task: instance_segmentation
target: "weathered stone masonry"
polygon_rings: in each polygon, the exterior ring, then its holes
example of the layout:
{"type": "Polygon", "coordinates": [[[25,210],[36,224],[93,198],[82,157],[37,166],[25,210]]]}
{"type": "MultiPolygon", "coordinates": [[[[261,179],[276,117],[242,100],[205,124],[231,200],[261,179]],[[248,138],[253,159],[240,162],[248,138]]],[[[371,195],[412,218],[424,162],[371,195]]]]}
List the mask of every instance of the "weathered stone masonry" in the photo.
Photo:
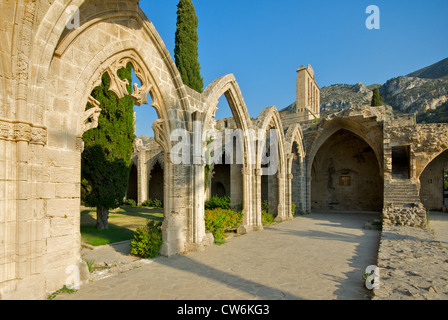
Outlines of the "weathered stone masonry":
{"type": "MultiPolygon", "coordinates": [[[[111,79],[111,89],[119,98],[126,94],[126,83],[118,78],[116,71],[131,63],[142,85],[134,90],[132,97],[137,105],[146,105],[148,93],[159,118],[153,125],[158,151],[147,158],[134,159],[137,170],[137,197],[144,199],[148,194],[148,179],[156,162],[163,167],[163,186],[164,213],[162,254],[167,256],[191,250],[199,250],[212,242],[204,227],[204,202],[207,196],[204,178],[205,165],[199,158],[189,164],[173,164],[170,155],[173,145],[169,135],[176,129],[184,129],[192,135],[194,121],[202,122],[204,130],[220,125],[214,118],[219,98],[225,95],[233,114],[232,125],[244,131],[251,129],[277,129],[279,165],[277,174],[272,179],[273,192],[270,206],[280,220],[291,219],[291,202],[296,204],[296,212],[309,212],[316,201],[318,207],[330,209],[327,197],[314,197],[312,189],[320,181],[322,172],[312,172],[322,166],[335,176],[327,177],[327,186],[337,188],[328,181],[348,183],[348,178],[363,175],[362,156],[375,155],[377,176],[368,178],[376,187],[375,196],[368,201],[381,209],[378,181],[383,181],[385,219],[391,223],[420,225],[424,223],[424,211],[418,198],[420,176],[429,163],[447,149],[448,126],[417,125],[413,122],[390,118],[385,109],[365,107],[347,111],[319,120],[319,89],[311,66],[298,68],[298,90],[295,108],[280,112],[274,107],[267,108],[255,119],[250,118],[240,89],[233,74],[214,80],[201,95],[184,85],[172,59],[153,25],[140,9],[137,0],[56,0],[52,1],[6,0],[0,6],[0,299],[39,299],[62,287],[72,269],[86,270],[80,256],[80,158],[83,147],[82,134],[95,126],[101,106],[90,94],[106,72],[111,79]],[[341,130],[355,138],[362,150],[351,150],[359,160],[334,161],[332,170],[325,152],[326,141],[337,138],[341,130]],[[409,203],[396,203],[388,189],[396,184],[415,191],[418,197],[409,203]],[[393,150],[403,151],[409,161],[409,177],[393,178],[394,154],[402,154],[393,150]],[[79,8],[80,28],[67,29],[66,24],[73,16],[72,6],[79,8]],[[349,172],[341,181],[337,173],[349,172]],[[400,212],[404,208],[417,208],[411,212],[400,212]],[[87,103],[94,107],[86,112],[87,103]],[[338,163],[343,163],[345,167],[337,168],[338,163]]],[[[232,179],[238,182],[238,192],[244,215],[241,232],[262,230],[261,217],[262,185],[261,152],[245,140],[243,144],[246,158],[255,154],[256,163],[233,168],[232,179]]],[[[349,207],[351,202],[340,188],[334,198],[349,207]]]]}

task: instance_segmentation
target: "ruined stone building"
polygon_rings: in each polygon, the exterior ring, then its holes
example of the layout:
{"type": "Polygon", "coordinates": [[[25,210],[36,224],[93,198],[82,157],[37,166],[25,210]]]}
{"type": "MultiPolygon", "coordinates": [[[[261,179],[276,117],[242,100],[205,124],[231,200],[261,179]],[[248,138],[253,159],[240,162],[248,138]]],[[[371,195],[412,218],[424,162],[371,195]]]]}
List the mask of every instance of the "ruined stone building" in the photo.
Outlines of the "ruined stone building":
{"type": "MultiPolygon", "coordinates": [[[[51,1],[5,0],[0,7],[0,299],[42,298],[65,285],[70,269],[84,270],[86,264],[81,260],[80,211],[80,169],[83,133],[96,126],[101,106],[90,94],[106,72],[109,76],[112,90],[119,98],[127,95],[126,83],[117,76],[117,71],[131,63],[142,86],[134,86],[132,97],[137,105],[147,105],[149,96],[159,118],[153,124],[155,146],[147,148],[137,141],[128,196],[139,200],[164,197],[163,255],[170,256],[185,251],[198,250],[212,243],[204,224],[204,200],[212,194],[231,196],[232,204],[242,208],[244,217],[240,232],[261,231],[261,203],[268,200],[270,211],[280,220],[292,219],[291,204],[296,204],[296,213],[318,210],[366,210],[383,212],[384,223],[421,226],[425,224],[426,209],[441,208],[446,204],[446,186],[448,166],[448,125],[419,125],[413,116],[394,117],[385,107],[365,107],[345,110],[320,119],[320,92],[311,66],[298,68],[296,103],[281,112],[274,106],[265,109],[255,118],[249,116],[242,93],[234,76],[230,74],[214,80],[201,95],[184,85],[173,60],[154,26],[141,10],[137,0],[57,0],[51,1]],[[205,181],[206,163],[192,149],[188,163],[174,163],[175,142],[171,140],[172,133],[180,129],[193,139],[195,123],[201,123],[202,129],[237,128],[243,131],[276,129],[278,167],[272,175],[264,175],[263,151],[245,135],[242,141],[244,162],[230,165],[215,165],[205,181]],[[215,119],[216,105],[224,94],[234,117],[229,119],[215,119]],[[68,27],[73,19],[73,8],[79,8],[79,26],[68,27]]],[[[204,141],[200,149],[207,149],[204,141]]]]}

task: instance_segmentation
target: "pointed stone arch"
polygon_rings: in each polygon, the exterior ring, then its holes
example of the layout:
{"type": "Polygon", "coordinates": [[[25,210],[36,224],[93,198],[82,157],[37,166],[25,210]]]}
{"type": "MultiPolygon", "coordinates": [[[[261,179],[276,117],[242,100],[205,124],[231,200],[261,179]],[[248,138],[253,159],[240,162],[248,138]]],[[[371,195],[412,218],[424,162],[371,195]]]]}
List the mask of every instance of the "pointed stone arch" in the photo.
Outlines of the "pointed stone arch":
{"type": "Polygon", "coordinates": [[[118,69],[130,62],[142,83],[142,87],[135,87],[134,98],[137,104],[146,104],[146,95],[150,93],[159,118],[153,125],[156,141],[164,148],[164,168],[169,194],[165,203],[164,238],[163,255],[170,255],[202,247],[206,241],[205,228],[200,224],[201,212],[193,205],[195,196],[192,191],[197,182],[191,174],[192,165],[176,165],[171,163],[169,153],[171,149],[170,132],[178,127],[191,131],[191,118],[192,110],[189,104],[190,93],[183,83],[174,62],[153,25],[140,9],[136,0],[56,0],[52,1],[20,1],[17,11],[19,19],[10,57],[18,66],[15,84],[18,97],[12,106],[17,116],[13,125],[25,135],[17,138],[17,171],[20,175],[17,192],[25,199],[19,209],[11,200],[11,206],[17,211],[16,216],[34,214],[16,222],[17,230],[25,226],[31,231],[20,233],[17,238],[8,242],[8,248],[16,248],[17,252],[7,271],[11,276],[7,279],[14,291],[18,284],[26,289],[39,287],[39,291],[23,295],[25,290],[17,290],[16,295],[40,297],[61,287],[67,278],[66,266],[83,266],[80,255],[79,201],[81,141],[82,133],[95,127],[101,107],[91,96],[92,91],[106,71],[113,79],[113,91],[119,96],[125,93],[123,89],[124,83],[115,77],[118,69]],[[80,28],[69,31],[64,28],[71,15],[65,10],[72,5],[79,7],[88,15],[81,14],[80,28]],[[27,254],[34,243],[42,244],[32,257],[27,254]],[[86,113],[87,103],[94,107],[86,113]],[[20,253],[22,243],[27,243],[25,249],[20,253]],[[32,234],[30,225],[36,232],[32,234]]]}
{"type": "Polygon", "coordinates": [[[243,135],[244,155],[244,164],[241,173],[243,177],[242,181],[243,187],[243,208],[244,216],[241,229],[241,232],[248,232],[254,230],[258,230],[262,228],[261,220],[257,218],[257,210],[254,204],[255,195],[252,187],[254,176],[254,168],[255,150],[253,138],[253,125],[250,117],[239,86],[233,74],[230,74],[217,79],[207,86],[202,95],[204,101],[205,109],[202,118],[204,131],[214,127],[214,118],[220,97],[224,95],[227,100],[237,127],[243,135]]]}
{"type": "Polygon", "coordinates": [[[285,136],[285,149],[287,160],[287,191],[288,193],[287,198],[291,198],[291,203],[294,203],[296,212],[306,212],[306,193],[305,170],[305,158],[306,154],[303,142],[303,134],[301,126],[297,123],[288,127],[285,136]]]}
{"type": "MultiPolygon", "coordinates": [[[[291,218],[291,199],[288,195],[287,180],[287,168],[285,148],[285,137],[280,115],[276,107],[272,106],[263,110],[257,119],[256,126],[260,132],[265,132],[271,129],[275,130],[277,141],[277,152],[278,156],[277,163],[277,168],[276,172],[270,172],[269,174],[273,173],[276,177],[274,181],[279,188],[275,194],[275,201],[274,208],[272,213],[277,215],[277,220],[286,220],[291,218]]],[[[262,141],[259,139],[257,147],[256,167],[257,169],[257,207],[261,208],[262,196],[262,180],[263,172],[267,173],[262,167],[262,161],[263,155],[266,151],[266,140],[262,141]]]]}
{"type": "MultiPolygon", "coordinates": [[[[377,119],[376,115],[369,112],[360,116],[355,109],[356,115],[348,116],[343,112],[340,114],[336,114],[332,119],[323,119],[314,130],[314,137],[311,133],[307,133],[312,137],[306,144],[311,146],[306,156],[306,176],[308,177],[307,186],[307,211],[311,211],[311,196],[313,192],[312,185],[313,167],[317,154],[328,140],[334,137],[339,133],[343,131],[348,132],[371,148],[375,156],[378,167],[378,173],[382,181],[381,186],[384,184],[384,178],[383,143],[383,123],[377,119]]],[[[378,206],[382,206],[382,195],[380,201],[378,206]]],[[[381,195],[384,193],[380,191],[381,195]]]]}

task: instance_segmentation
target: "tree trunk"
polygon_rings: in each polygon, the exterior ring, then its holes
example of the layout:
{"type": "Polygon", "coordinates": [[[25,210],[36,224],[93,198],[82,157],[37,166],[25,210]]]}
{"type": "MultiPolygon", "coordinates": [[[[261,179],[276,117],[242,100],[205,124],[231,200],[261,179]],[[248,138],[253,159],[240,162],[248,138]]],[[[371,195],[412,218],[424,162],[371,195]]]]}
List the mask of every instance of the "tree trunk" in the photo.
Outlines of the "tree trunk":
{"type": "Polygon", "coordinates": [[[97,221],[96,228],[101,230],[105,230],[108,229],[108,218],[109,212],[108,208],[102,207],[97,207],[97,221]]]}

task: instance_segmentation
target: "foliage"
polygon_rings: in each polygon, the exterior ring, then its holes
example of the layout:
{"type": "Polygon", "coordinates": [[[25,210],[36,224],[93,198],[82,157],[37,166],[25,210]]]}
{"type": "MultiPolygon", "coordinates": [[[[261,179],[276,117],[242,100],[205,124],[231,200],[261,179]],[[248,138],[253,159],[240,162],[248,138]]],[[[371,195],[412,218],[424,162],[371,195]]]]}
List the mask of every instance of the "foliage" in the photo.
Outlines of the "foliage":
{"type": "Polygon", "coordinates": [[[83,259],[85,262],[88,268],[90,274],[91,272],[92,274],[92,272],[94,268],[93,266],[95,262],[95,259],[83,259]]]}
{"type": "Polygon", "coordinates": [[[269,212],[269,202],[267,200],[263,200],[265,201],[262,201],[261,206],[261,210],[267,212],[269,212]]]}
{"type": "Polygon", "coordinates": [[[77,290],[69,288],[65,285],[60,289],[54,292],[47,297],[48,300],[53,300],[58,294],[65,293],[72,294],[76,292],[77,292],[77,290]]]}
{"type": "Polygon", "coordinates": [[[145,258],[150,259],[158,256],[163,243],[162,234],[162,223],[151,220],[149,220],[146,226],[142,228],[139,228],[135,231],[133,240],[131,240],[131,254],[145,258]]]}
{"type": "Polygon", "coordinates": [[[448,102],[446,102],[436,109],[430,109],[424,112],[417,115],[417,122],[420,123],[448,123],[448,102]]]}
{"type": "MultiPolygon", "coordinates": [[[[102,84],[93,90],[92,95],[99,103],[102,110],[98,122],[98,127],[84,133],[83,138],[85,146],[82,156],[81,173],[82,177],[81,190],[82,201],[88,206],[106,209],[116,208],[121,205],[127,190],[131,165],[131,155],[133,151],[133,143],[135,138],[134,129],[134,114],[133,109],[134,103],[130,95],[119,100],[114,93],[109,91],[110,83],[110,77],[105,73],[102,78],[102,84]]],[[[127,79],[130,85],[132,81],[132,65],[128,64],[126,68],[118,71],[118,76],[122,79],[127,79]]],[[[132,94],[132,86],[128,85],[128,92],[132,94]]],[[[92,107],[88,104],[87,109],[92,107]]]]}
{"type": "Polygon", "coordinates": [[[291,205],[291,215],[293,215],[294,217],[296,206],[293,202],[291,205]]]}
{"type": "Polygon", "coordinates": [[[381,106],[383,105],[383,101],[378,88],[374,88],[373,91],[373,95],[372,99],[371,106],[381,106]]]}
{"type": "Polygon", "coordinates": [[[231,209],[231,198],[228,196],[218,197],[220,196],[211,196],[205,203],[205,208],[206,210],[210,210],[218,208],[227,209],[231,209]]]}
{"type": "Polygon", "coordinates": [[[269,225],[273,223],[274,223],[275,219],[274,215],[269,213],[266,211],[262,209],[261,213],[262,223],[264,226],[269,225]]]}
{"type": "Polygon", "coordinates": [[[243,213],[241,212],[229,209],[215,208],[217,209],[209,210],[205,210],[205,226],[206,230],[211,232],[214,236],[215,242],[226,238],[225,232],[238,228],[241,224],[243,217],[243,213]]]}
{"type": "Polygon", "coordinates": [[[127,206],[134,207],[137,205],[135,200],[133,199],[125,199],[123,202],[123,204],[127,206]]]}
{"type": "Polygon", "coordinates": [[[180,0],[177,6],[177,28],[175,36],[175,45],[174,52],[175,62],[184,84],[201,93],[203,90],[203,79],[200,74],[200,65],[198,59],[199,55],[198,50],[198,44],[199,38],[197,33],[198,23],[198,19],[196,15],[194,6],[191,0],[180,0]]]}
{"type": "Polygon", "coordinates": [[[163,201],[162,201],[158,199],[149,199],[142,203],[142,206],[146,207],[159,208],[163,208],[163,201]]]}

